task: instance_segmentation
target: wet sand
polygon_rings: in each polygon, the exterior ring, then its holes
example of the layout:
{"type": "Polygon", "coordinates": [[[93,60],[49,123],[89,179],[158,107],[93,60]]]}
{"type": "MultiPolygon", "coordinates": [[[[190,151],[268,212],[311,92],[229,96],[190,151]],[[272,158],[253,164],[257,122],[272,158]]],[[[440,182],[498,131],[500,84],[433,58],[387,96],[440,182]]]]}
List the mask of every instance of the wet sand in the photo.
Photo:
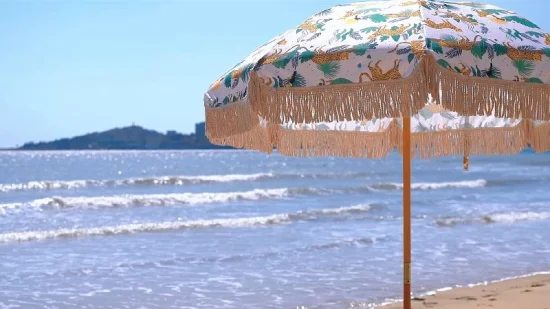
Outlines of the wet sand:
{"type": "MultiPolygon", "coordinates": [[[[495,308],[502,309],[550,309],[550,275],[536,275],[528,277],[513,279],[479,286],[458,288],[442,292],[438,292],[434,295],[419,297],[412,300],[412,309],[422,309],[426,308],[443,309],[495,308]]],[[[402,309],[402,303],[396,303],[382,307],[378,309],[402,309]]]]}

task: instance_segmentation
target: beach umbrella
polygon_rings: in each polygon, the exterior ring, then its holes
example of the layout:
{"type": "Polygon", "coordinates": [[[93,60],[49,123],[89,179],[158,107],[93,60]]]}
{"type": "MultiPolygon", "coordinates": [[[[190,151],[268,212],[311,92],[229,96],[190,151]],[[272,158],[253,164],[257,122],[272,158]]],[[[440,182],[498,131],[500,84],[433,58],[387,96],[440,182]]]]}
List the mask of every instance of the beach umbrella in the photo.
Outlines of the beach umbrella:
{"type": "Polygon", "coordinates": [[[364,2],[336,6],[317,13],[296,27],[280,34],[257,49],[213,83],[204,96],[207,138],[215,144],[258,150],[270,153],[275,149],[283,155],[298,156],[328,156],[380,158],[397,149],[403,156],[404,307],[410,309],[410,282],[411,242],[410,238],[411,158],[427,158],[451,155],[464,155],[466,168],[468,155],[516,154],[529,146],[537,152],[550,151],[550,34],[532,22],[512,11],[481,3],[422,0],[393,0],[378,2],[364,2]]]}

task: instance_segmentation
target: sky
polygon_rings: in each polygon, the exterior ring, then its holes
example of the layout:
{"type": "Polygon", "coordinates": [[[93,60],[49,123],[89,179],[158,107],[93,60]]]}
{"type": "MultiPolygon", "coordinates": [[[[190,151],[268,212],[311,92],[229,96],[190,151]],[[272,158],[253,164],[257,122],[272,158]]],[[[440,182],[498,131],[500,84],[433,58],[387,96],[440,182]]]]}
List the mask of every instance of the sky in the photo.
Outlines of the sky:
{"type": "MultiPolygon", "coordinates": [[[[99,0],[0,0],[0,147],[11,147],[31,141],[45,141],[135,124],[159,131],[174,130],[186,133],[194,132],[194,123],[204,121],[203,93],[218,77],[265,42],[288,29],[294,27],[321,10],[350,1],[309,0],[99,0]]],[[[550,2],[546,0],[485,0],[485,2],[517,12],[550,32],[550,2]]]]}

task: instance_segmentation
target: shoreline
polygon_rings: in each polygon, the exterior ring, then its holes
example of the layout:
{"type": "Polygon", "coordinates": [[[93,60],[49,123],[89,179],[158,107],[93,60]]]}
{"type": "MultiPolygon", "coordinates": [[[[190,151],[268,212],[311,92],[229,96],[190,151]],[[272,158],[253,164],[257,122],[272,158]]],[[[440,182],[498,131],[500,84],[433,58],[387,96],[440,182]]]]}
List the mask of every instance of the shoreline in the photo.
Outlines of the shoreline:
{"type": "MultiPolygon", "coordinates": [[[[550,309],[550,271],[543,271],[512,277],[508,277],[496,280],[464,285],[457,285],[453,287],[446,287],[423,293],[413,297],[412,303],[412,307],[416,309],[430,308],[453,309],[464,309],[478,307],[489,307],[507,309],[550,309]]],[[[375,309],[402,309],[402,299],[398,300],[385,302],[374,306],[375,309]]]]}

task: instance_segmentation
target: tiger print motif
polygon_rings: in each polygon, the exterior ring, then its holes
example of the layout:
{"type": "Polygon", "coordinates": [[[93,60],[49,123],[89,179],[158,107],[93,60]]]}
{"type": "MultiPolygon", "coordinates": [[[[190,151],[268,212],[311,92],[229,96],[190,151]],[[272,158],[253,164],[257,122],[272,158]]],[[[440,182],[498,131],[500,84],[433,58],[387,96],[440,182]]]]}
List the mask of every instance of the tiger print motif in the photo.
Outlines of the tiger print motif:
{"type": "Polygon", "coordinates": [[[392,50],[388,51],[388,53],[392,53],[396,51],[402,43],[403,44],[407,44],[411,46],[411,50],[417,59],[421,59],[424,57],[426,49],[425,42],[424,40],[415,40],[417,41],[405,42],[401,42],[397,44],[396,45],[392,50]]]}
{"type": "Polygon", "coordinates": [[[314,56],[312,57],[312,61],[317,64],[323,64],[328,62],[341,61],[347,60],[349,59],[349,55],[352,51],[344,51],[333,53],[328,53],[319,49],[318,48],[315,52],[314,56]]]}
{"type": "Polygon", "coordinates": [[[545,53],[541,50],[520,50],[516,48],[515,48],[508,42],[505,43],[505,44],[507,48],[507,52],[506,53],[508,57],[514,61],[522,60],[535,61],[542,61],[542,57],[545,53]]]}
{"type": "Polygon", "coordinates": [[[374,81],[384,81],[391,80],[402,79],[402,76],[399,70],[399,65],[402,59],[394,59],[394,66],[389,70],[385,72],[381,69],[379,65],[381,60],[377,61],[373,67],[370,62],[368,66],[370,73],[365,72],[361,73],[359,77],[359,82],[363,82],[363,76],[366,76],[369,80],[374,81]]]}
{"type": "Polygon", "coordinates": [[[451,48],[455,48],[465,50],[472,50],[476,44],[478,39],[482,37],[480,35],[476,35],[473,40],[474,41],[470,41],[467,37],[462,36],[461,35],[459,40],[455,41],[449,41],[445,40],[435,39],[433,41],[438,43],[441,47],[451,48]]]}
{"type": "Polygon", "coordinates": [[[438,29],[449,29],[453,30],[457,32],[462,32],[462,29],[457,27],[447,20],[444,20],[446,21],[440,23],[436,23],[430,19],[428,17],[425,21],[425,25],[431,28],[438,29]]]}
{"type": "Polygon", "coordinates": [[[395,36],[404,34],[410,27],[411,25],[409,24],[407,25],[402,25],[395,29],[387,29],[386,25],[384,25],[376,30],[376,31],[369,36],[369,39],[374,39],[381,36],[395,36]]]}

